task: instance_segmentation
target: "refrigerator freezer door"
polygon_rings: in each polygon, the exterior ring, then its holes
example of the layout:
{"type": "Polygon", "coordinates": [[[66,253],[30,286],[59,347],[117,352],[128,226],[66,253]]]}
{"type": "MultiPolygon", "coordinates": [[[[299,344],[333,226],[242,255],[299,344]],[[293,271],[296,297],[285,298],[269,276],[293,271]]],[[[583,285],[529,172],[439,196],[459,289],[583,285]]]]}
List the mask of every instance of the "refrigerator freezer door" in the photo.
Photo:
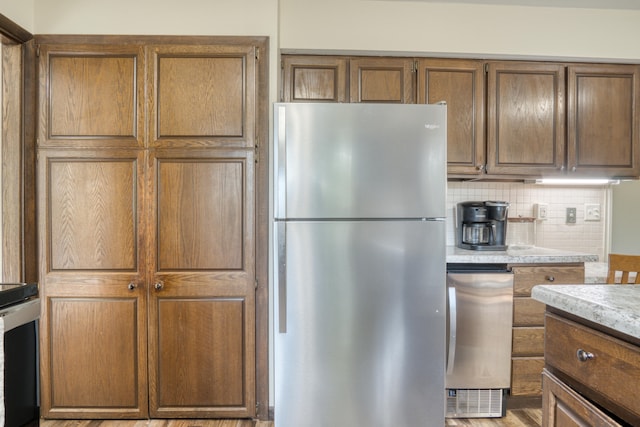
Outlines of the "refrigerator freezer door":
{"type": "Polygon", "coordinates": [[[274,105],[275,185],[276,197],[275,218],[428,218],[445,217],[446,173],[446,105],[277,103],[274,105]]]}
{"type": "Polygon", "coordinates": [[[276,239],[286,238],[286,244],[279,244],[279,272],[275,290],[275,427],[351,427],[356,426],[401,427],[444,425],[445,325],[445,231],[445,221],[296,221],[277,223],[276,239]]]}
{"type": "Polygon", "coordinates": [[[511,362],[513,295],[513,273],[453,273],[449,272],[447,276],[450,315],[456,317],[449,320],[449,331],[448,362],[446,380],[446,389],[510,389],[511,377],[511,362]]]}

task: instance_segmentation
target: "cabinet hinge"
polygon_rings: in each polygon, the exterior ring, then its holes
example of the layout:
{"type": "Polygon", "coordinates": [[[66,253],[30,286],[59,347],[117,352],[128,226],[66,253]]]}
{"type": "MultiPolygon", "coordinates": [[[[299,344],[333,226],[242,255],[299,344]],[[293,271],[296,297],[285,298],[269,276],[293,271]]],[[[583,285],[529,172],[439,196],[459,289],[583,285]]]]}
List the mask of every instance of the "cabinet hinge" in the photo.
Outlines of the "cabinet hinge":
{"type": "Polygon", "coordinates": [[[484,70],[485,74],[488,73],[489,65],[490,64],[486,63],[484,65],[484,70]]]}
{"type": "Polygon", "coordinates": [[[412,65],[412,70],[410,70],[414,73],[416,73],[418,69],[418,62],[419,61],[415,60],[412,65]]]}
{"type": "Polygon", "coordinates": [[[254,155],[255,163],[257,164],[259,161],[259,143],[257,139],[256,138],[256,143],[254,147],[254,155]]]}
{"type": "Polygon", "coordinates": [[[261,48],[257,47],[255,49],[255,57],[256,61],[259,61],[260,59],[260,49],[261,48]]]}
{"type": "Polygon", "coordinates": [[[40,57],[40,46],[38,45],[36,45],[36,49],[35,54],[36,52],[36,57],[40,57]]]}
{"type": "Polygon", "coordinates": [[[256,290],[258,289],[259,285],[257,280],[256,279],[254,285],[256,290]]]}

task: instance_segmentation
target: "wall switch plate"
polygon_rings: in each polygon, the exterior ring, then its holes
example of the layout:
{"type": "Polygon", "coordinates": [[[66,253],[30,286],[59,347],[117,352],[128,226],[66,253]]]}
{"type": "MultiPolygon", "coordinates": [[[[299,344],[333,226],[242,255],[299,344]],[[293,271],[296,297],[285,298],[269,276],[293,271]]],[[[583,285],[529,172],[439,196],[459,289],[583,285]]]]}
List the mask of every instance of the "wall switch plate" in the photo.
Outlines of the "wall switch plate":
{"type": "Polygon", "coordinates": [[[566,209],[566,223],[569,224],[575,224],[576,222],[576,208],[574,207],[570,207],[566,209]]]}
{"type": "Polygon", "coordinates": [[[595,203],[593,204],[585,204],[585,221],[600,221],[601,219],[601,208],[599,203],[595,203]]]}
{"type": "Polygon", "coordinates": [[[549,207],[547,203],[538,203],[534,205],[534,215],[537,221],[538,220],[547,220],[549,216],[549,207]]]}

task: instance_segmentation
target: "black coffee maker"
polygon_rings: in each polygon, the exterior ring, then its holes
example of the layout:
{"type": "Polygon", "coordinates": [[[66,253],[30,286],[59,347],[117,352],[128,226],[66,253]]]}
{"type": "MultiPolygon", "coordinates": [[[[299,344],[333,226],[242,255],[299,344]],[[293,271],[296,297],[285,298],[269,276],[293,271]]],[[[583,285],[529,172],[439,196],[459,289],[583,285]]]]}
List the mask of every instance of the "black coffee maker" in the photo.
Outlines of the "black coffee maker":
{"type": "Polygon", "coordinates": [[[487,201],[481,202],[469,201],[457,203],[456,212],[456,246],[463,249],[478,250],[489,250],[498,251],[507,249],[506,241],[508,202],[500,201],[487,201]]]}

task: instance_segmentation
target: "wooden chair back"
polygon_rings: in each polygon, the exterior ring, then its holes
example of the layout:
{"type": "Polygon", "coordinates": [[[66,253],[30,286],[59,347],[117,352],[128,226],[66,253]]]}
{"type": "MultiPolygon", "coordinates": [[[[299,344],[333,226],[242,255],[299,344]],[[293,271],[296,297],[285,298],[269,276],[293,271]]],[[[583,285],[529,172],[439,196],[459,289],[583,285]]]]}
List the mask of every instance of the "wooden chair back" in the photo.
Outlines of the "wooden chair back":
{"type": "Polygon", "coordinates": [[[640,284],[640,255],[609,254],[607,284],[640,284]],[[621,280],[616,282],[616,273],[621,271],[621,280]]]}

